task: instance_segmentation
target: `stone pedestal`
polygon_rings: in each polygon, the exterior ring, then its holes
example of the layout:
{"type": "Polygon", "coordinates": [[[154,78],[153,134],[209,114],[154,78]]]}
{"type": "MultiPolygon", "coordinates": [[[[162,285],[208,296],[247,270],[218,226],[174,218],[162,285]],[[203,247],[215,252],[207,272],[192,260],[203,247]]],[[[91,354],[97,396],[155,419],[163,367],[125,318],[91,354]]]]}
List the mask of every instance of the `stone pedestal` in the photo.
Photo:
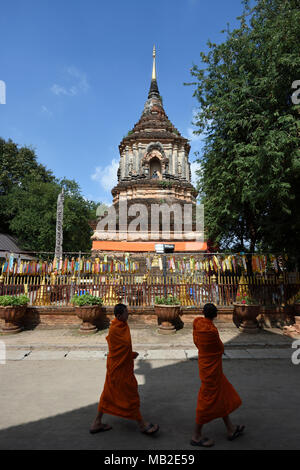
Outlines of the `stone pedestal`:
{"type": "Polygon", "coordinates": [[[239,324],[238,329],[242,332],[251,334],[255,334],[259,332],[259,327],[258,323],[257,318],[260,312],[260,305],[254,305],[234,304],[235,312],[234,312],[239,324]]]}
{"type": "Polygon", "coordinates": [[[95,322],[100,319],[100,317],[104,315],[104,311],[102,306],[96,305],[90,305],[86,306],[75,307],[76,314],[82,321],[79,331],[85,334],[92,334],[97,332],[97,328],[95,322]]]}
{"type": "Polygon", "coordinates": [[[176,332],[175,322],[179,317],[180,312],[181,308],[180,305],[154,305],[155,314],[157,315],[158,323],[158,333],[163,334],[175,334],[176,332]]]}
{"type": "Polygon", "coordinates": [[[5,323],[2,328],[1,333],[4,334],[15,334],[20,332],[24,329],[19,323],[21,319],[22,319],[26,312],[27,306],[7,306],[5,307],[1,307],[0,311],[1,318],[5,319],[5,323]]]}

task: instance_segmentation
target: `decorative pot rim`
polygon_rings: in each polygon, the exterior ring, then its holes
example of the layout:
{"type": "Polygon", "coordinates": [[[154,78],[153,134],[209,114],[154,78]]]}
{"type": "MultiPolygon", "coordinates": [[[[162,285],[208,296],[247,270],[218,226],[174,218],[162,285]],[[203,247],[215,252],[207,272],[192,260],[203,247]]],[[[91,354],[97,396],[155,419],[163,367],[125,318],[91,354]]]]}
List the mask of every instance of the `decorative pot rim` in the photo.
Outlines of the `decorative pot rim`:
{"type": "Polygon", "coordinates": [[[265,307],[260,305],[261,304],[250,304],[236,303],[236,302],[232,304],[235,306],[251,307],[265,307]]]}
{"type": "Polygon", "coordinates": [[[96,304],[94,305],[80,305],[82,306],[77,305],[73,305],[74,308],[91,308],[94,307],[92,308],[96,307],[101,308],[105,307],[102,305],[96,304]]]}
{"type": "Polygon", "coordinates": [[[177,307],[181,307],[181,304],[167,305],[169,304],[154,304],[154,307],[167,307],[172,308],[177,307]]]}
{"type": "Polygon", "coordinates": [[[10,309],[15,308],[13,309],[18,308],[27,308],[28,306],[28,304],[24,305],[14,305],[0,306],[0,308],[10,309]]]}

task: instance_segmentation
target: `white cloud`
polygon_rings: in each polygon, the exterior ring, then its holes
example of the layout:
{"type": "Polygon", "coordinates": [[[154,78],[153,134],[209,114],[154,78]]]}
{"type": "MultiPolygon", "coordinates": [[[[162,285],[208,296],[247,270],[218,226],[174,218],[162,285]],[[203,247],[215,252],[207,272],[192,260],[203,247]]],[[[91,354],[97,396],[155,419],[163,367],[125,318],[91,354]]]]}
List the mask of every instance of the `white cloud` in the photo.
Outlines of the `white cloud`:
{"type": "Polygon", "coordinates": [[[117,173],[119,166],[119,161],[115,159],[113,159],[110,164],[103,168],[103,167],[99,166],[95,168],[95,172],[91,175],[92,180],[99,182],[102,188],[106,191],[110,191],[117,183],[117,173]]]}
{"type": "Polygon", "coordinates": [[[51,87],[51,91],[56,95],[58,95],[62,94],[66,95],[68,94],[67,90],[63,87],[59,85],[55,84],[51,87]]]}
{"type": "Polygon", "coordinates": [[[77,80],[77,85],[71,89],[74,89],[79,90],[85,93],[89,90],[90,87],[87,78],[86,74],[80,71],[76,68],[72,66],[67,68],[67,72],[69,75],[77,80]]]}
{"type": "Polygon", "coordinates": [[[65,82],[74,82],[64,86],[56,83],[52,85],[51,89],[52,93],[58,96],[62,95],[71,96],[75,96],[81,93],[87,93],[90,87],[87,78],[86,74],[80,71],[74,66],[66,67],[65,74],[65,82]]]}
{"type": "Polygon", "coordinates": [[[203,133],[199,134],[195,134],[194,132],[197,131],[197,127],[195,125],[195,120],[199,111],[198,109],[194,108],[192,111],[192,120],[191,124],[192,125],[187,128],[187,137],[189,140],[191,144],[191,153],[196,152],[198,152],[203,148],[205,136],[203,133]]]}
{"type": "Polygon", "coordinates": [[[195,187],[196,185],[196,184],[199,179],[199,175],[197,174],[196,173],[197,170],[200,170],[201,172],[201,164],[196,161],[192,162],[191,163],[191,182],[195,187]]]}
{"type": "Polygon", "coordinates": [[[198,142],[202,140],[203,138],[203,136],[202,135],[194,134],[194,132],[196,129],[192,127],[189,127],[187,130],[187,138],[192,142],[198,142]]]}
{"type": "Polygon", "coordinates": [[[53,113],[44,105],[42,105],[41,110],[42,114],[49,116],[49,117],[53,115],[53,113]]]}

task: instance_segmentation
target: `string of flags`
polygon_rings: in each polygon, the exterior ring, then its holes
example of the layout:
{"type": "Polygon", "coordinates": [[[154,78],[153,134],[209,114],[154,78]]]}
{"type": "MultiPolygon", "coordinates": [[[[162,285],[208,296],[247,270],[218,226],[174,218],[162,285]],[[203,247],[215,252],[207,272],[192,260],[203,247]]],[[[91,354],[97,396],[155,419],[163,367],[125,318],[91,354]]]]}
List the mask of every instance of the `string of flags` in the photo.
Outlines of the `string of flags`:
{"type": "MultiPolygon", "coordinates": [[[[120,273],[128,273],[133,274],[138,272],[140,268],[140,264],[138,261],[131,259],[129,253],[125,253],[122,260],[104,255],[103,258],[85,259],[85,257],[58,259],[54,258],[54,261],[32,260],[22,260],[12,253],[0,265],[0,273],[14,275],[18,274],[29,275],[70,274],[97,274],[120,273]]],[[[167,269],[169,272],[182,274],[189,273],[204,272],[208,274],[219,273],[226,273],[237,274],[240,272],[246,272],[249,265],[249,261],[244,253],[226,255],[224,254],[188,256],[181,257],[171,256],[167,256],[167,269]]],[[[253,273],[257,273],[262,274],[271,269],[277,273],[283,271],[286,259],[281,256],[269,255],[253,255],[250,259],[253,273]]],[[[146,258],[146,268],[149,273],[152,268],[158,268],[163,271],[163,256],[150,254],[146,258]]]]}
{"type": "MultiPolygon", "coordinates": [[[[230,255],[213,255],[196,258],[193,256],[180,258],[180,259],[173,256],[167,257],[167,270],[173,273],[178,272],[181,274],[187,273],[204,272],[208,274],[211,273],[222,273],[229,272],[233,274],[239,273],[240,271],[247,272],[247,258],[246,254],[234,254],[230,255]]],[[[253,273],[257,273],[261,274],[266,273],[268,269],[272,269],[277,273],[284,270],[284,261],[282,256],[277,257],[273,255],[252,255],[251,260],[253,273]]],[[[154,256],[153,260],[149,255],[146,261],[146,265],[149,272],[153,266],[163,270],[162,258],[159,256],[154,256]]]]}
{"type": "Polygon", "coordinates": [[[69,274],[93,274],[116,273],[126,272],[131,273],[136,273],[139,269],[139,263],[133,260],[131,260],[129,254],[125,254],[123,261],[113,258],[109,259],[105,254],[103,258],[86,259],[84,257],[71,259],[67,258],[58,260],[55,257],[53,261],[31,261],[17,259],[13,253],[0,265],[0,272],[3,274],[9,274],[13,275],[17,274],[38,275],[48,275],[52,273],[69,274]]]}

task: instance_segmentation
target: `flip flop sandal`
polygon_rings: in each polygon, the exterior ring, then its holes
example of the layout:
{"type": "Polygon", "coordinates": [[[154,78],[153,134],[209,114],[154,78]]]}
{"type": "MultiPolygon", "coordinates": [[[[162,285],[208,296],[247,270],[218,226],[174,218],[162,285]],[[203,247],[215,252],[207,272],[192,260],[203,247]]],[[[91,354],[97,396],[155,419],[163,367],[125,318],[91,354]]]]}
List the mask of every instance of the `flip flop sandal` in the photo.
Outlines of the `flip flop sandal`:
{"type": "Polygon", "coordinates": [[[205,445],[205,442],[209,441],[210,439],[206,437],[205,437],[199,441],[197,441],[191,440],[190,443],[192,446],[210,447],[212,447],[214,445],[214,443],[208,444],[210,445],[205,445]]]}
{"type": "Polygon", "coordinates": [[[151,423],[146,427],[147,428],[143,431],[140,431],[144,434],[148,435],[152,435],[156,433],[159,429],[159,427],[157,424],[157,429],[153,430],[155,431],[149,432],[154,426],[155,428],[155,425],[151,423]]]}
{"type": "Polygon", "coordinates": [[[108,427],[102,427],[95,429],[90,429],[89,433],[90,432],[92,434],[96,434],[96,433],[108,431],[112,429],[112,427],[108,425],[106,426],[108,427]]]}
{"type": "Polygon", "coordinates": [[[246,426],[242,425],[243,426],[237,425],[235,430],[232,436],[228,437],[228,440],[232,441],[233,440],[240,436],[241,435],[242,435],[245,428],[245,427],[246,426]]]}

